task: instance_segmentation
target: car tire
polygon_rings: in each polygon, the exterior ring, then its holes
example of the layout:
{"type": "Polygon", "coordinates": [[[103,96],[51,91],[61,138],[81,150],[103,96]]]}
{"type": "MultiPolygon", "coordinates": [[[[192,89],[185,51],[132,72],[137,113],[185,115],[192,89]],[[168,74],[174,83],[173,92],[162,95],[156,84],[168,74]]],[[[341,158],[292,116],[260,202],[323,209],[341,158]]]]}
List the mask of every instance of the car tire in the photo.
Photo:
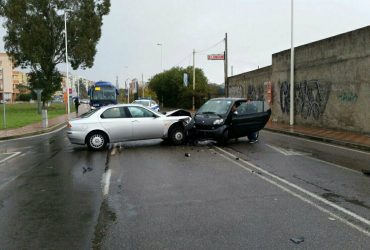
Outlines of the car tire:
{"type": "Polygon", "coordinates": [[[254,141],[258,140],[259,135],[259,131],[255,132],[249,133],[247,137],[248,137],[249,141],[254,141]]]}
{"type": "Polygon", "coordinates": [[[218,140],[218,144],[221,146],[226,146],[228,142],[229,138],[229,132],[227,128],[223,133],[221,138],[218,140]]]}
{"type": "Polygon", "coordinates": [[[98,132],[93,132],[88,135],[87,140],[87,145],[89,149],[95,151],[103,149],[107,144],[108,140],[106,135],[104,133],[100,132],[96,131],[98,132]]]}
{"type": "Polygon", "coordinates": [[[171,130],[169,134],[169,138],[172,144],[176,145],[180,145],[184,143],[186,138],[186,136],[184,128],[180,127],[181,126],[177,126],[172,129],[171,130]]]}

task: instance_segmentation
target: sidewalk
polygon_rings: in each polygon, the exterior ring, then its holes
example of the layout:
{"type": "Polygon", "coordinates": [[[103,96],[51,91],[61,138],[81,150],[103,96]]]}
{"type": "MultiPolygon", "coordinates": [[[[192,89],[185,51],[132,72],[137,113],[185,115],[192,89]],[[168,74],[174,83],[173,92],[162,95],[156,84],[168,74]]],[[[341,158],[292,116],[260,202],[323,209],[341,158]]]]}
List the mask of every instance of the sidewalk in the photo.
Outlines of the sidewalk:
{"type": "MultiPolygon", "coordinates": [[[[4,140],[13,139],[29,136],[45,133],[53,131],[62,127],[65,126],[68,120],[68,116],[66,115],[62,115],[48,120],[48,127],[43,129],[42,125],[42,121],[35,123],[19,128],[0,130],[0,141],[4,140]]],[[[82,105],[81,105],[79,109],[80,113],[78,114],[80,115],[88,111],[88,109],[82,105]]],[[[72,112],[70,114],[70,119],[72,119],[76,117],[76,113],[72,112]]]]}
{"type": "Polygon", "coordinates": [[[305,138],[329,143],[352,148],[370,151],[370,135],[352,132],[336,130],[305,126],[299,125],[295,125],[291,126],[288,124],[273,122],[271,120],[265,125],[265,130],[282,133],[286,134],[305,138]]]}

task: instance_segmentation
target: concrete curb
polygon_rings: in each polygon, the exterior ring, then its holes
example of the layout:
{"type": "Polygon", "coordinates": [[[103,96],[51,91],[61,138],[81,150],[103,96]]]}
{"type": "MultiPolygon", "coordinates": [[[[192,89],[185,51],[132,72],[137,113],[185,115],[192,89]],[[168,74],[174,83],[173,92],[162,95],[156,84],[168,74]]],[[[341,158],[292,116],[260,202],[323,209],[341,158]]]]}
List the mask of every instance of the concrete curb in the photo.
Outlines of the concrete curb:
{"type": "Polygon", "coordinates": [[[280,133],[293,136],[309,139],[328,143],[355,149],[357,149],[365,151],[370,151],[370,145],[368,145],[356,143],[346,141],[342,141],[330,138],[306,134],[297,132],[293,132],[265,127],[264,130],[271,131],[271,132],[280,133]]]}
{"type": "Polygon", "coordinates": [[[59,129],[65,126],[66,126],[67,122],[66,121],[52,126],[48,128],[39,130],[32,132],[16,135],[1,137],[0,136],[0,141],[4,141],[13,139],[17,139],[30,136],[39,135],[46,133],[48,133],[59,129]]]}

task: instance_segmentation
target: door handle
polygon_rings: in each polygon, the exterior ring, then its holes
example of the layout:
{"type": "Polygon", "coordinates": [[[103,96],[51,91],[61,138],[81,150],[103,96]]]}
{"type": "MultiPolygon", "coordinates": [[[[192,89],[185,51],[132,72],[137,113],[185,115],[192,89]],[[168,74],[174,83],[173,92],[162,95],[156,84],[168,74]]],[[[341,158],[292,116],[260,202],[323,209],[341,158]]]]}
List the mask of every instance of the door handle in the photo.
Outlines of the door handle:
{"type": "Polygon", "coordinates": [[[138,120],[134,120],[131,122],[138,122],[138,120]]]}

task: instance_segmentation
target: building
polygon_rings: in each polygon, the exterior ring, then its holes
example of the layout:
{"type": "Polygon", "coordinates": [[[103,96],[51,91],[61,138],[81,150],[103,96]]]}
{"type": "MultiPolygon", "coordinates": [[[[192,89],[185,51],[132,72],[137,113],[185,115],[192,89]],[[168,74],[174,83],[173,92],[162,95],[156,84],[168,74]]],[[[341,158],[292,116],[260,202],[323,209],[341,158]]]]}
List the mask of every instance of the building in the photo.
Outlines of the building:
{"type": "Polygon", "coordinates": [[[21,94],[30,93],[30,91],[28,88],[29,84],[28,83],[28,78],[26,73],[19,71],[13,70],[13,89],[12,100],[16,100],[18,95],[21,94]]]}
{"type": "Polygon", "coordinates": [[[6,53],[0,53],[0,99],[3,100],[5,99],[8,102],[12,102],[16,100],[13,97],[14,88],[13,85],[13,63],[9,57],[6,53]]]}

